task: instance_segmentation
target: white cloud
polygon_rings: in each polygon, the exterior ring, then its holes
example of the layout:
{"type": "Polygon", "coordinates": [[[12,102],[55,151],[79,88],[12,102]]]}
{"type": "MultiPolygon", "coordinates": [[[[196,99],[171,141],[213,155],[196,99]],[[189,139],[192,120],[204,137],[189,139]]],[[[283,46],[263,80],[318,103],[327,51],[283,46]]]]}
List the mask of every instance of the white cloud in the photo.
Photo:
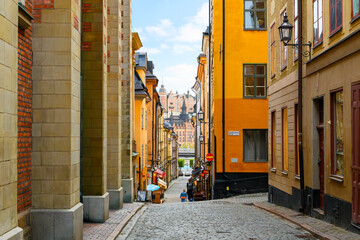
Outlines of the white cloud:
{"type": "Polygon", "coordinates": [[[151,34],[154,34],[163,37],[170,36],[170,35],[173,30],[173,26],[172,22],[168,19],[163,19],[165,20],[161,20],[160,24],[159,24],[155,26],[150,26],[146,27],[146,31],[151,34]]]}
{"type": "Polygon", "coordinates": [[[208,3],[204,3],[194,17],[189,18],[189,22],[179,27],[178,32],[178,34],[173,37],[171,41],[188,43],[200,42],[202,39],[202,34],[206,29],[208,25],[208,18],[209,20],[208,11],[208,3]]]}
{"type": "Polygon", "coordinates": [[[143,48],[142,47],[141,52],[146,52],[151,55],[152,54],[158,54],[163,52],[159,49],[157,48],[143,48]]]}
{"type": "Polygon", "coordinates": [[[195,82],[196,68],[197,67],[186,63],[183,63],[165,68],[163,72],[161,72],[157,75],[161,76],[165,76],[164,81],[165,88],[166,88],[168,92],[171,90],[176,90],[183,93],[190,89],[193,85],[195,82]]]}

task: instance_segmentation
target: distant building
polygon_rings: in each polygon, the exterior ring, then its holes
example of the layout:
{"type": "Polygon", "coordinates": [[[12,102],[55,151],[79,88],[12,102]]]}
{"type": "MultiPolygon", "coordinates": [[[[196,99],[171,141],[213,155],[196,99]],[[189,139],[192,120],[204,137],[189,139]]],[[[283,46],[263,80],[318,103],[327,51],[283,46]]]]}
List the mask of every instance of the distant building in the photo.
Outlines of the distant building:
{"type": "Polygon", "coordinates": [[[185,94],[178,94],[178,92],[174,93],[171,90],[168,94],[162,84],[160,90],[159,88],[160,101],[164,109],[164,120],[170,123],[174,129],[174,131],[178,136],[178,143],[183,147],[188,147],[193,148],[194,144],[195,137],[195,133],[194,128],[191,123],[191,115],[194,111],[195,97],[190,94],[189,91],[185,94]]]}

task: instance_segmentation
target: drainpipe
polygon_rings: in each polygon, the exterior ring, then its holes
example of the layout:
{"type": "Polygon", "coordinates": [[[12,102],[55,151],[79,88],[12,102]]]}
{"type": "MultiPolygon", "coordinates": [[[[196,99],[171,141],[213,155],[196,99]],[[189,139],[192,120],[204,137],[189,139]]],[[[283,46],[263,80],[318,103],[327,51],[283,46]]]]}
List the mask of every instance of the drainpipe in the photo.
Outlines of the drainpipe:
{"type": "Polygon", "coordinates": [[[299,134],[298,138],[299,140],[298,144],[299,148],[299,156],[300,174],[300,178],[301,198],[301,204],[300,211],[305,212],[306,203],[305,202],[305,195],[304,174],[303,149],[302,140],[302,85],[302,53],[303,55],[302,46],[302,1],[298,1],[299,20],[298,33],[299,48],[298,49],[299,53],[298,64],[298,100],[299,128],[299,134]]]}
{"type": "MultiPolygon", "coordinates": [[[[81,34],[80,47],[80,59],[81,63],[80,66],[80,202],[83,202],[83,192],[82,181],[83,171],[82,173],[83,167],[83,143],[82,139],[83,133],[83,60],[82,58],[83,54],[82,50],[83,34],[82,28],[83,18],[82,9],[80,12],[80,23],[82,24],[79,24],[81,34]]],[[[82,4],[84,3],[81,3],[81,10],[82,8],[82,4]]]]}
{"type": "Polygon", "coordinates": [[[209,0],[209,40],[208,53],[209,51],[208,60],[208,75],[209,73],[208,84],[208,152],[211,152],[211,122],[210,124],[211,118],[211,101],[210,103],[211,97],[211,0],[209,0]]]}
{"type": "Polygon", "coordinates": [[[222,40],[223,44],[222,51],[223,58],[222,67],[222,159],[223,169],[223,173],[226,173],[225,166],[225,0],[223,0],[223,31],[222,40]]]}
{"type": "Polygon", "coordinates": [[[155,108],[154,100],[155,102],[154,97],[155,94],[154,93],[156,88],[154,84],[153,86],[152,97],[152,154],[151,171],[151,178],[153,178],[154,161],[154,151],[155,153],[154,148],[155,145],[154,140],[155,139],[154,132],[155,132],[154,127],[155,115],[155,111],[154,106],[155,108]]]}

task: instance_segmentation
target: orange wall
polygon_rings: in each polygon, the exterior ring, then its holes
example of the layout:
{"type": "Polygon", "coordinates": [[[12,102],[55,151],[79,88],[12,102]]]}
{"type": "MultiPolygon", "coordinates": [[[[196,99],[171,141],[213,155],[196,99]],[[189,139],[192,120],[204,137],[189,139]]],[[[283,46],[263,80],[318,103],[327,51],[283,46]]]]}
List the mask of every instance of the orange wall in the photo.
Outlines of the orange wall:
{"type": "MultiPolygon", "coordinates": [[[[243,64],[267,64],[268,60],[268,40],[267,31],[243,31],[243,12],[244,2],[241,0],[226,0],[226,7],[225,58],[225,162],[225,172],[268,172],[268,163],[243,163],[243,129],[268,129],[268,99],[243,99],[243,64]],[[228,136],[228,131],[239,131],[239,136],[228,136]],[[231,163],[231,158],[238,158],[238,163],[231,163]]],[[[214,98],[215,104],[214,113],[216,144],[216,160],[217,172],[222,172],[222,109],[222,71],[223,53],[220,57],[220,47],[223,48],[222,35],[222,0],[214,0],[214,15],[213,44],[214,54],[213,58],[214,64],[214,98]]]]}

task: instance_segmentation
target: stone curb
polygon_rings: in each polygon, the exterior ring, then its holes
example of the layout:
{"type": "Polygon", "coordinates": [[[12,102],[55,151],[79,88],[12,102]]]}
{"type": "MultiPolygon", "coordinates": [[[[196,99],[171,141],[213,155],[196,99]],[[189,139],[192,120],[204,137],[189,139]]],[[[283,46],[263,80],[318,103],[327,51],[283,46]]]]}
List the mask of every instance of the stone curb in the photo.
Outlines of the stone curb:
{"type": "Polygon", "coordinates": [[[115,240],[116,238],[121,232],[131,219],[137,212],[145,206],[145,204],[139,204],[140,206],[127,215],[117,226],[114,230],[106,239],[107,240],[115,240]]]}
{"type": "Polygon", "coordinates": [[[301,223],[294,218],[285,214],[268,207],[260,205],[261,204],[255,203],[254,202],[254,206],[267,211],[283,218],[294,224],[295,224],[308,231],[316,237],[322,240],[339,240],[339,239],[328,235],[328,234],[325,233],[315,229],[315,228],[307,224],[305,224],[301,223]]]}

